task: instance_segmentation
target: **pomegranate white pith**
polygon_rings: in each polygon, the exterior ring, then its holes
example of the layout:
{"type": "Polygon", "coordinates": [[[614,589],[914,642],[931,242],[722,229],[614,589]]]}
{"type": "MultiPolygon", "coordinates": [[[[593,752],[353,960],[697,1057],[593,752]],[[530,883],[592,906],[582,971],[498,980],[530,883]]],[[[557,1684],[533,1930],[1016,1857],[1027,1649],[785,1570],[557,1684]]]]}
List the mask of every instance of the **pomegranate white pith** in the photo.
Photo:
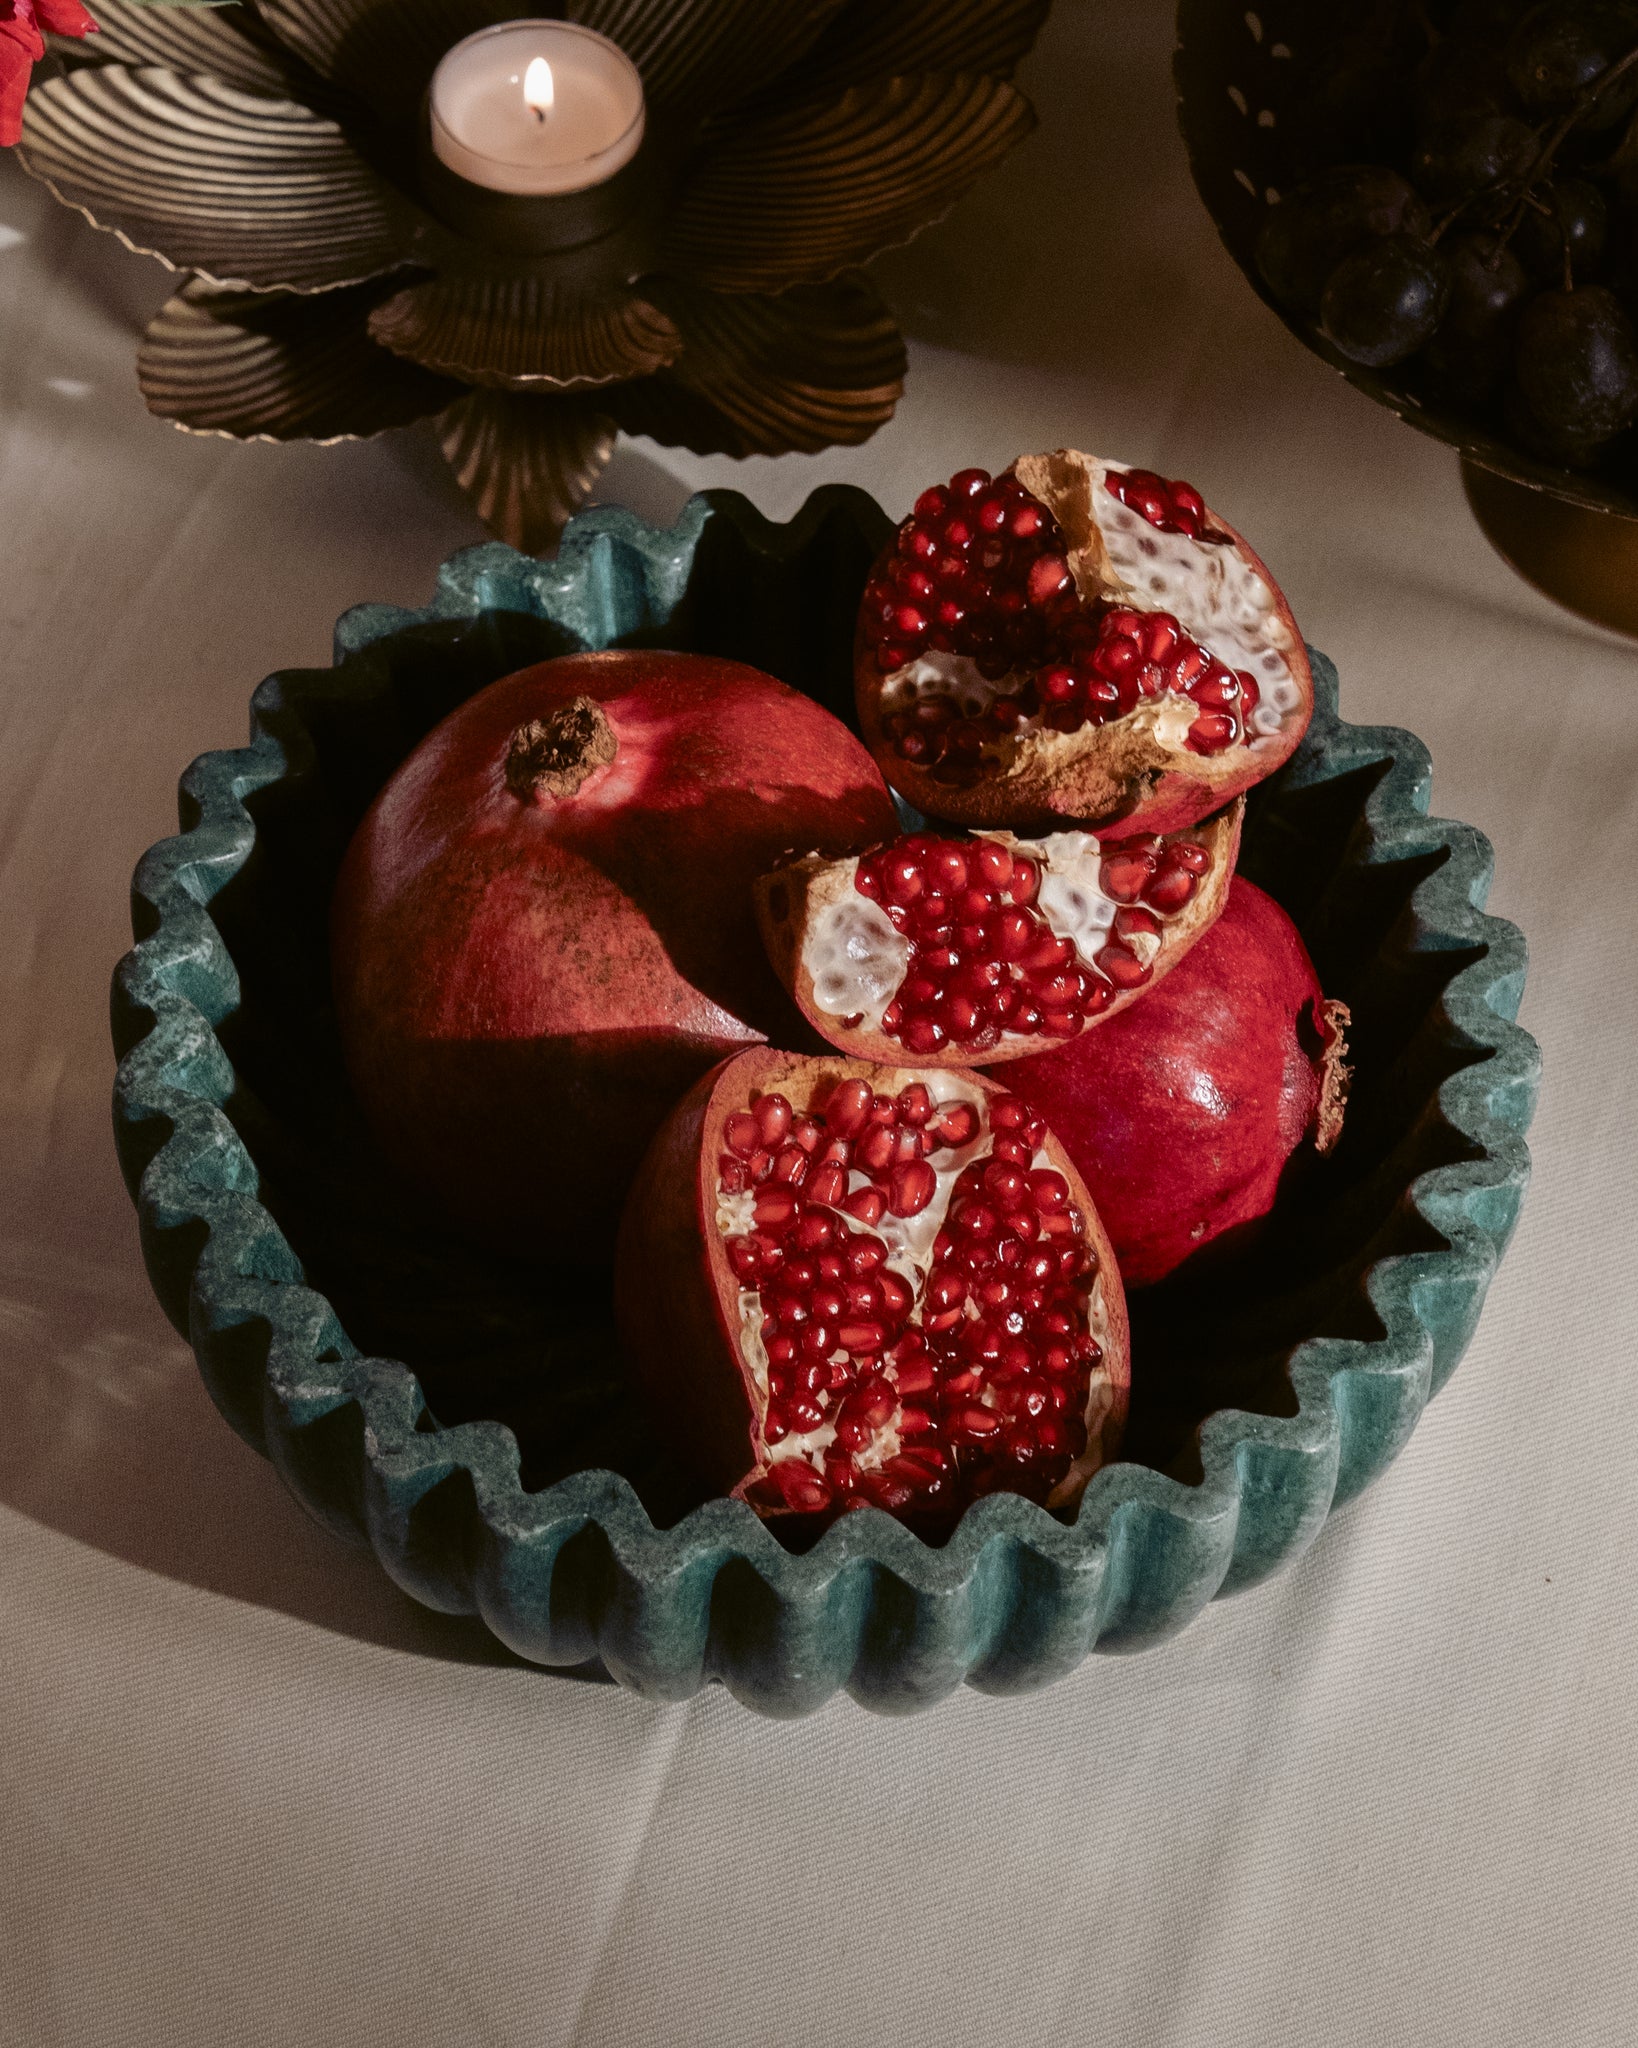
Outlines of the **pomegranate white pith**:
{"type": "Polygon", "coordinates": [[[1108,840],[1077,829],[1027,839],[997,828],[965,840],[914,833],[864,855],[835,860],[813,855],[769,876],[758,886],[758,915],[771,960],[810,1023],[829,1041],[857,1057],[970,1065],[1010,1060],[1065,1041],[1122,1009],[1169,970],[1220,913],[1237,854],[1243,802],[1238,799],[1219,816],[1179,834],[1108,840]]]}
{"type": "Polygon", "coordinates": [[[866,737],[890,781],[930,815],[969,825],[1009,823],[1038,829],[1057,820],[1167,832],[1196,821],[1275,770],[1296,747],[1311,715],[1312,684],[1302,640],[1283,598],[1258,556],[1186,486],[1071,450],[1022,457],[1001,478],[971,469],[924,493],[873,571],[861,609],[856,655],[857,698],[866,737]]]}
{"type": "Polygon", "coordinates": [[[1055,1509],[1074,1503],[1093,1472],[1113,1454],[1127,1404],[1127,1339],[1121,1283],[1088,1192],[1036,1114],[975,1073],[756,1052],[731,1061],[678,1112],[641,1175],[621,1232],[620,1293],[626,1342],[708,1475],[768,1516],[827,1517],[853,1506],[876,1505],[925,1526],[947,1525],[973,1497],[994,1490],[1021,1491],[1055,1509]],[[691,1153],[691,1202],[667,1178],[691,1153]]]}

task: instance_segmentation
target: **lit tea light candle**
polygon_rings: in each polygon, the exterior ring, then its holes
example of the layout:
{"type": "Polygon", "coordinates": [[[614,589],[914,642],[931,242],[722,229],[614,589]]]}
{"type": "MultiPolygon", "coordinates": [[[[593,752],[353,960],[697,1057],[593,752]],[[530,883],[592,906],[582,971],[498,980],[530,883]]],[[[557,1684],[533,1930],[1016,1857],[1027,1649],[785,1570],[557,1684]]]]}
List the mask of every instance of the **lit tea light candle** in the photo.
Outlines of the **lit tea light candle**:
{"type": "Polygon", "coordinates": [[[501,23],[464,39],[443,57],[430,84],[430,141],[437,160],[454,176],[494,193],[533,196],[583,192],[607,182],[635,157],[645,132],[645,107],[640,75],[624,51],[596,32],[562,21],[530,20],[501,23]]]}

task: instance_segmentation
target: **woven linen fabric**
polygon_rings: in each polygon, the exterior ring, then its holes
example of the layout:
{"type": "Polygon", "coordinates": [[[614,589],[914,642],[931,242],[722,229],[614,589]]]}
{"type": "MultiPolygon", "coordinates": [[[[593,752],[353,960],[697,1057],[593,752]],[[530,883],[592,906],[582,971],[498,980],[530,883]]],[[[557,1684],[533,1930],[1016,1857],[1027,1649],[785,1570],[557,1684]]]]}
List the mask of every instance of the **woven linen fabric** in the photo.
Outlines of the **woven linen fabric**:
{"type": "Polygon", "coordinates": [[[843,1700],[795,1726],[760,1721],[718,1691],[676,1710],[509,1661],[474,1624],[425,1614],[313,1525],[217,1416],[147,1288],[109,1134],[105,996],[135,857],[172,826],[175,775],[197,751],[240,741],[250,688],[274,666],[326,662],[332,619],[355,601],[425,602],[437,561],[479,534],[431,444],[412,435],[327,450],[184,438],[144,416],[133,382],[134,339],[168,282],[0,162],[0,2038],[21,2048],[481,2042],[487,2048],[826,2048],[839,2036],[892,2048],[1088,2038],[1120,2048],[1499,2048],[1630,2043],[1638,2026],[1638,1778],[1632,1773],[1635,1211],[1626,1079],[1638,1052],[1638,651],[1537,598],[1491,554],[1466,512],[1453,459],[1340,385],[1246,290],[1196,202],[1172,121],[1169,10],[1151,0],[1061,1],[1021,79],[1043,112],[1041,133],[939,229],[879,267],[913,339],[910,390],[895,422],[862,451],[740,465],[623,446],[602,493],[668,519],[695,486],[732,483],[780,518],[827,478],[860,482],[897,514],[925,481],[1066,441],[1191,478],[1252,536],[1342,676],[1344,716],[1409,725],[1432,746],[1436,811],[1475,823],[1497,843],[1496,910],[1524,927],[1534,955],[1522,1019],[1544,1047],[1536,1179],[1471,1352],[1384,1480],[1329,1525],[1301,1566],[1138,1658],[1099,1658],[1037,1698],[954,1697],[924,1717],[883,1722],[843,1700]]]}

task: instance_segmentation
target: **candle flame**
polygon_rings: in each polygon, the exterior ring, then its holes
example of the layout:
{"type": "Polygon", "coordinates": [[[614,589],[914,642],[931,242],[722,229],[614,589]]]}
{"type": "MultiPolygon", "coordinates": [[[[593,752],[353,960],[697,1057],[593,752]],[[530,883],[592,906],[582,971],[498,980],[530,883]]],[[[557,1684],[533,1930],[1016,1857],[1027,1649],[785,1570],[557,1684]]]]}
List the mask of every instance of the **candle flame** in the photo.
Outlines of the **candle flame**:
{"type": "Polygon", "coordinates": [[[553,107],[555,94],[552,70],[547,60],[537,56],[527,66],[523,80],[523,95],[526,104],[538,121],[544,121],[547,112],[553,107]]]}

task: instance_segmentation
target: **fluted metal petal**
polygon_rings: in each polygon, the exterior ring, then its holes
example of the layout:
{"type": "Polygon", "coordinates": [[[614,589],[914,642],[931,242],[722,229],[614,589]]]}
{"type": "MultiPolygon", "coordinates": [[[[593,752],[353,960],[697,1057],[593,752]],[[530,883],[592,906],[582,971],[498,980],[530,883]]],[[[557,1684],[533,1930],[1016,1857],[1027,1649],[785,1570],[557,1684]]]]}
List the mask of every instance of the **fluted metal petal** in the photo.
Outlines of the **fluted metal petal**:
{"type": "Polygon", "coordinates": [[[512,274],[497,272],[457,272],[409,287],[378,307],[370,319],[370,332],[377,341],[401,355],[472,384],[518,391],[581,388],[646,376],[674,359],[683,341],[671,320],[648,300],[626,287],[597,292],[540,273],[512,274]]]}
{"type": "Polygon", "coordinates": [[[371,109],[384,130],[400,138],[414,129],[424,91],[441,57],[457,42],[480,29],[529,11],[506,0],[254,0],[256,10],[273,34],[317,72],[371,109]]]}
{"type": "Polygon", "coordinates": [[[595,399],[573,396],[546,397],[477,389],[450,406],[438,423],[443,451],[461,487],[471,499],[479,515],[497,536],[525,552],[540,553],[554,545],[564,524],[589,491],[612,451],[616,430],[595,399]]]}
{"type": "Polygon", "coordinates": [[[27,99],[20,156],[26,168],[98,226],[176,269],[198,271],[219,284],[258,289],[328,290],[387,272],[408,260],[418,222],[414,210],[361,160],[336,123],[294,102],[246,93],[201,74],[184,75],[163,67],[85,67],[38,85],[27,99]]]}
{"type": "Polygon", "coordinates": [[[291,88],[303,69],[286,56],[249,7],[239,5],[141,4],[141,0],[98,0],[94,10],[100,33],[82,40],[65,37],[47,38],[54,50],[72,64],[160,65],[181,73],[204,73],[241,90],[282,98],[306,98],[291,88]]]}
{"type": "Polygon", "coordinates": [[[663,299],[686,337],[682,354],[663,374],[609,395],[610,408],[625,430],[700,452],[734,455],[814,452],[827,446],[860,444],[891,416],[901,393],[906,366],[904,343],[890,312],[865,278],[855,272],[821,286],[798,287],[778,297],[716,293],[669,285],[663,299]]]}
{"type": "Polygon", "coordinates": [[[458,394],[459,386],[379,348],[369,339],[367,319],[380,288],[363,287],[319,295],[233,294],[194,279],[154,315],[138,355],[138,379],[149,409],[191,430],[247,439],[332,441],[367,437],[439,412],[458,394]]]}
{"type": "Polygon", "coordinates": [[[843,0],[570,0],[562,12],[616,41],[640,68],[648,101],[661,116],[697,124],[716,111],[756,92],[795,63],[812,46],[838,12],[843,0]]]}
{"type": "Polygon", "coordinates": [[[801,62],[773,88],[782,100],[816,101],[877,78],[928,73],[982,75],[1006,79],[1033,44],[1049,12],[1052,0],[851,0],[801,62]]]}
{"type": "Polygon", "coordinates": [[[661,266],[690,280],[728,291],[776,292],[798,282],[820,282],[910,237],[946,211],[981,172],[1003,157],[1034,125],[1033,109],[1011,84],[984,76],[894,77],[851,89],[829,105],[797,107],[748,122],[713,145],[691,177],[666,231],[661,266]]]}

